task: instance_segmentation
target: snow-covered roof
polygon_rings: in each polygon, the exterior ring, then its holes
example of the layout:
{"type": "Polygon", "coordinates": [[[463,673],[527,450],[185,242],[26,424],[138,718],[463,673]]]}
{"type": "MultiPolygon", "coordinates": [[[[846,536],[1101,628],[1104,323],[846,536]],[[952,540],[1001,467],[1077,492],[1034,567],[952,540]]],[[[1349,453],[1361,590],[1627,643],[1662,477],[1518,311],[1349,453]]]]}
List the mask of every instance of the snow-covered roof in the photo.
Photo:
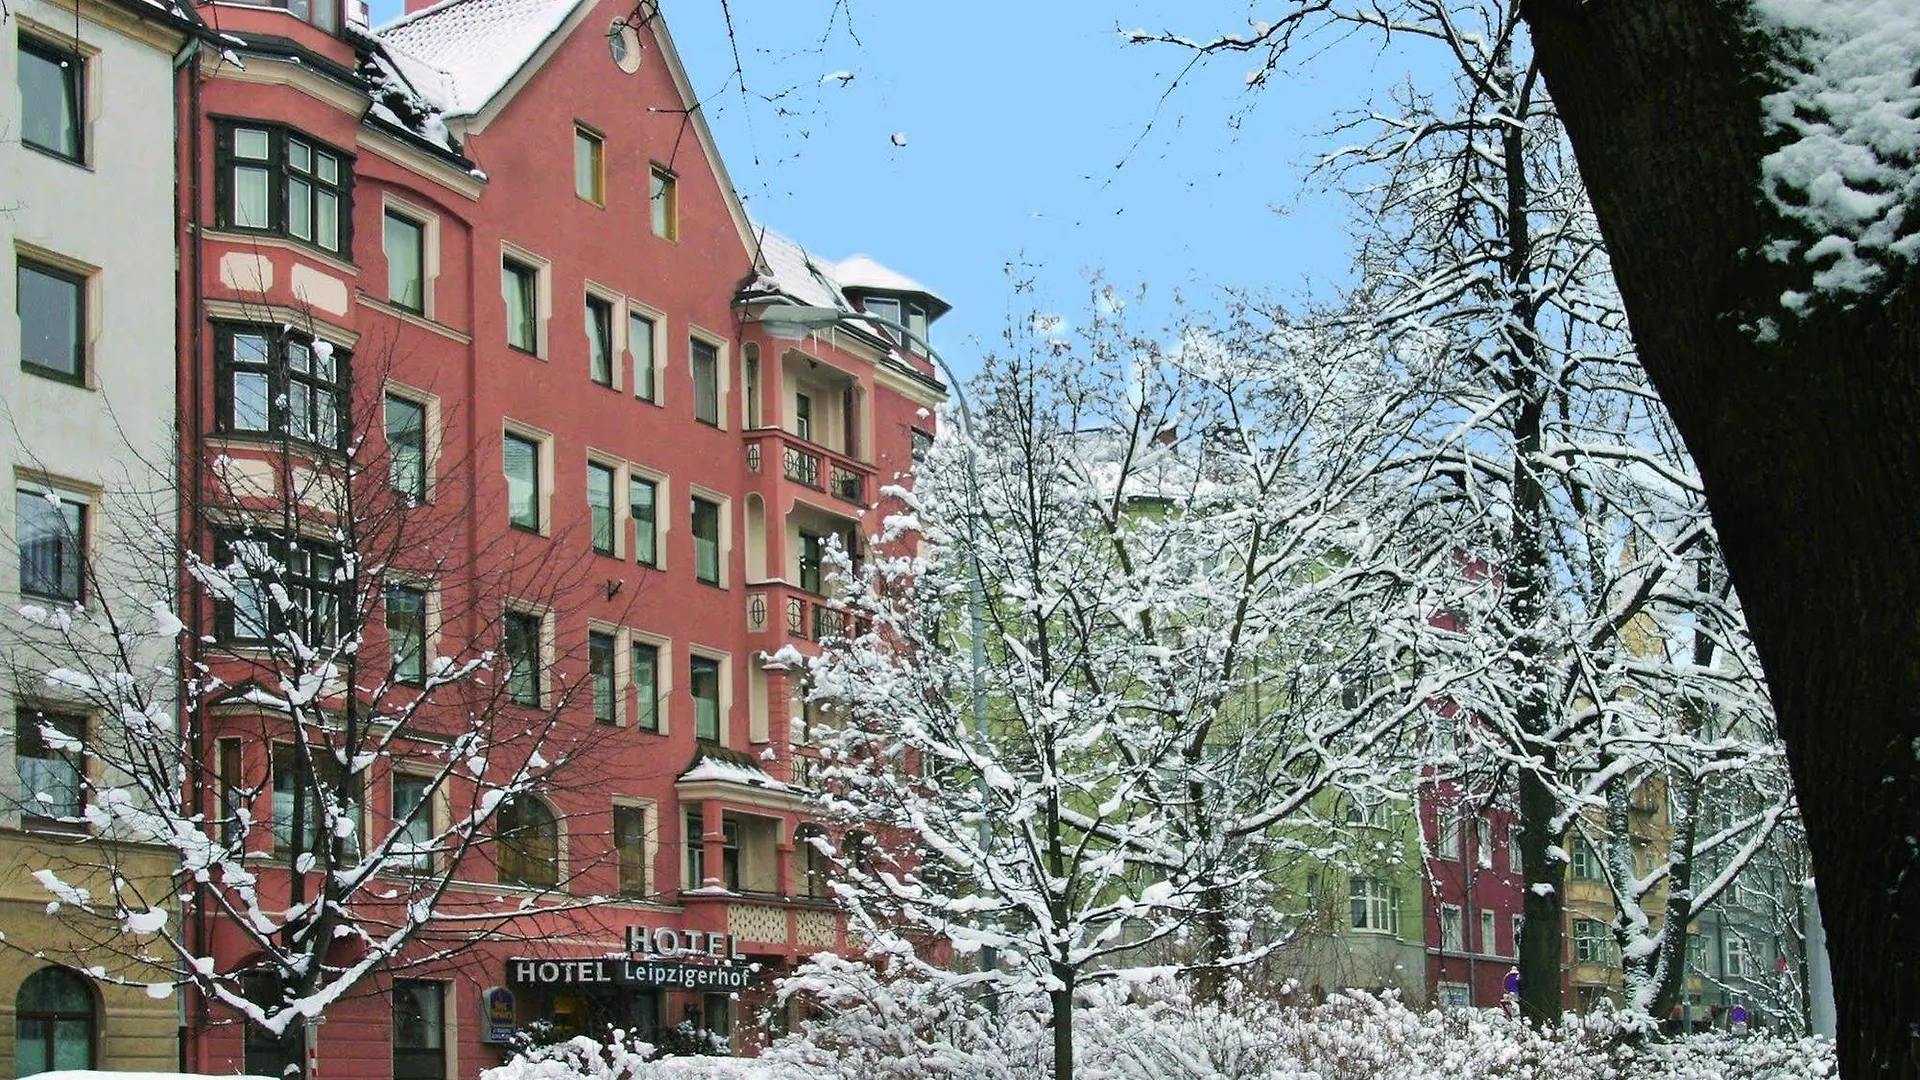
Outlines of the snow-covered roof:
{"type": "Polygon", "coordinates": [[[831,261],[818,259],[797,242],[771,230],[755,226],[765,273],[744,291],[748,293],[780,293],[803,305],[835,308],[850,311],[854,309],[844,292],[831,261]]]}
{"type": "Polygon", "coordinates": [[[382,27],[375,34],[388,48],[401,73],[419,92],[448,116],[473,116],[499,94],[584,0],[443,0],[382,27]]]}
{"type": "Polygon", "coordinates": [[[677,782],[718,781],[778,791],[790,790],[789,786],[758,767],[748,755],[709,747],[701,747],[692,766],[677,778],[677,782]]]}
{"type": "Polygon", "coordinates": [[[893,292],[911,292],[924,294],[950,307],[945,300],[932,290],[901,273],[883,265],[865,254],[856,254],[834,265],[834,274],[843,288],[875,290],[893,292]]]}

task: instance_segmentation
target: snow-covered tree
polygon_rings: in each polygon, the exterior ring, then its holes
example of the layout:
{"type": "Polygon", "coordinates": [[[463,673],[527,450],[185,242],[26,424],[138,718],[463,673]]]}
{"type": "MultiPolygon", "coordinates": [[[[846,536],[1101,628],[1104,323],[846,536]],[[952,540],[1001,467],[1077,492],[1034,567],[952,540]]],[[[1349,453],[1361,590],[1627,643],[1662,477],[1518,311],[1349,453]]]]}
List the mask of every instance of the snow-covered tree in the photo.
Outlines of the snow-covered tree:
{"type": "Polygon", "coordinates": [[[93,538],[114,557],[87,566],[84,603],[25,605],[9,617],[8,673],[45,767],[21,770],[20,811],[72,841],[53,845],[35,875],[84,942],[97,977],[144,983],[156,997],[187,989],[191,1006],[238,1018],[279,1042],[294,1071],[305,1027],[376,977],[451,963],[475,943],[528,931],[541,915],[581,901],[565,898],[552,794],[587,783],[595,725],[568,721],[591,691],[585,663],[554,650],[513,611],[562,610],[583,584],[565,563],[472,530],[474,500],[501,494],[455,476],[460,455],[446,451],[426,415],[388,401],[378,349],[352,356],[298,324],[231,332],[289,374],[259,388],[259,435],[235,435],[204,457],[189,453],[169,498],[181,515],[118,513],[120,534],[93,538]],[[158,851],[174,863],[161,889],[129,863],[158,851]]]}

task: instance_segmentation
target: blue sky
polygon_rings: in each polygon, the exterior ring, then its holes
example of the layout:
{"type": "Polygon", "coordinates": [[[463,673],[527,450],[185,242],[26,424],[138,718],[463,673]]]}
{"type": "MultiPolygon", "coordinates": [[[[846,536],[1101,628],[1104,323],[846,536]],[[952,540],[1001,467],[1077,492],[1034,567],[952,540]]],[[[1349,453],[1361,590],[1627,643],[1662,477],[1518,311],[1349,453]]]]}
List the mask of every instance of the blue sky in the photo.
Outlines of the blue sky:
{"type": "MultiPolygon", "coordinates": [[[[1226,56],[1190,73],[1179,91],[1160,99],[1189,56],[1169,46],[1126,46],[1118,30],[1136,27],[1193,34],[1244,28],[1259,6],[1229,0],[1145,3],[1131,0],[980,0],[969,4],[882,0],[730,0],[748,95],[742,100],[720,0],[669,0],[663,7],[738,189],[755,217],[834,260],[861,251],[929,285],[956,307],[935,329],[935,345],[962,369],[995,342],[1011,311],[1041,306],[1072,320],[1087,304],[1086,278],[1095,271],[1127,293],[1146,286],[1152,313],[1176,291],[1202,307],[1233,285],[1293,294],[1340,284],[1348,263],[1345,202],[1305,187],[1302,166],[1333,141],[1323,136],[1335,112],[1408,75],[1408,57],[1349,42],[1318,55],[1309,71],[1289,74],[1250,94],[1244,85],[1250,59],[1226,56]],[[1039,286],[1034,297],[1014,297],[1005,268],[1024,263],[1039,286]]],[[[376,24],[392,16],[397,0],[375,6],[376,24]]]]}

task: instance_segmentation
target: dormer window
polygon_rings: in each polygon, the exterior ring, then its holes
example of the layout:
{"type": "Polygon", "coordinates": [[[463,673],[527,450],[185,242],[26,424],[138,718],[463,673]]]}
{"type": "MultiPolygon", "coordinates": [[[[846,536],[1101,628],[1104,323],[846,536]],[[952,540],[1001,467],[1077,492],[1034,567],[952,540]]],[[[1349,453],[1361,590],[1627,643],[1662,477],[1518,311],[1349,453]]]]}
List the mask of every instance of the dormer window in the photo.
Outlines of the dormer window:
{"type": "MultiPolygon", "coordinates": [[[[888,323],[897,324],[902,323],[902,304],[898,299],[879,297],[868,297],[864,302],[865,311],[888,323]]],[[[898,342],[901,335],[893,325],[877,324],[898,342]]]]}
{"type": "Polygon", "coordinates": [[[887,322],[874,324],[896,342],[903,345],[915,355],[925,356],[929,319],[928,307],[920,303],[894,297],[868,296],[861,303],[867,313],[887,322]]]}

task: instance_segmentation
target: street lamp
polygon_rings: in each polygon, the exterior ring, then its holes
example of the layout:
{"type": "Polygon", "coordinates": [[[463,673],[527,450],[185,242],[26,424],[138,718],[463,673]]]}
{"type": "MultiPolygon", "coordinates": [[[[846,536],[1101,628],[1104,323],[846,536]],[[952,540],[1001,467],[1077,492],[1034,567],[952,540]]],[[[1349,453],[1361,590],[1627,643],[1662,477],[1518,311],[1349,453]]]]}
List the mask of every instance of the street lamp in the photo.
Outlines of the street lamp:
{"type": "MultiPolygon", "coordinates": [[[[971,710],[974,729],[984,763],[990,743],[986,708],[984,628],[984,583],[979,554],[978,522],[982,511],[971,411],[959,379],[947,363],[928,342],[902,323],[866,312],[819,306],[777,305],[762,309],[758,321],[764,325],[812,331],[840,328],[863,322],[883,329],[921,352],[942,371],[958,405],[965,452],[964,462],[968,493],[967,558],[970,578],[968,603],[971,632],[971,710]]],[[[991,795],[983,768],[981,779],[982,804],[978,832],[983,856],[990,851],[991,834],[986,805],[991,795]]],[[[979,966],[982,972],[997,970],[996,952],[990,944],[980,947],[979,966]]]]}

